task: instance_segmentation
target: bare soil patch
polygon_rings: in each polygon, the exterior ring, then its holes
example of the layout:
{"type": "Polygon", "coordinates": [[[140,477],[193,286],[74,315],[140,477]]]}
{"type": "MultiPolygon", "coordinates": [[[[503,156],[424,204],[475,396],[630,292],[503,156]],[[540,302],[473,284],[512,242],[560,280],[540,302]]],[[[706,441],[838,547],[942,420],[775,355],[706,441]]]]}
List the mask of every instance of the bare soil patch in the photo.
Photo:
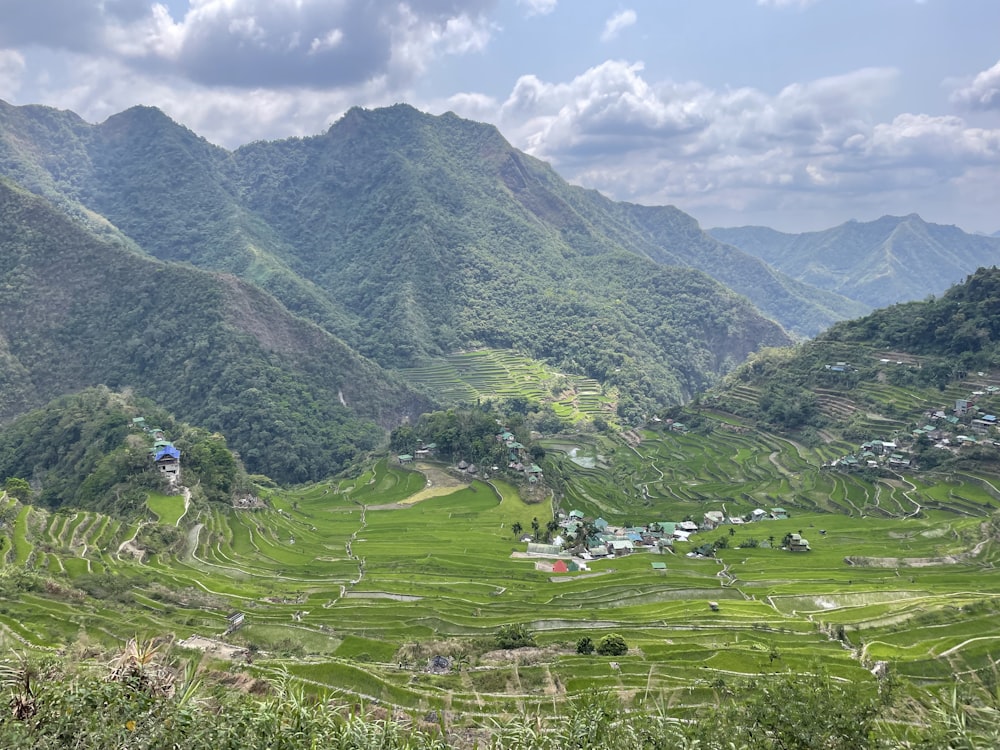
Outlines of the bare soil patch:
{"type": "Polygon", "coordinates": [[[193,635],[188,638],[178,641],[176,645],[185,648],[197,649],[206,653],[220,658],[231,659],[245,656],[245,649],[218,640],[197,635],[193,635]]]}

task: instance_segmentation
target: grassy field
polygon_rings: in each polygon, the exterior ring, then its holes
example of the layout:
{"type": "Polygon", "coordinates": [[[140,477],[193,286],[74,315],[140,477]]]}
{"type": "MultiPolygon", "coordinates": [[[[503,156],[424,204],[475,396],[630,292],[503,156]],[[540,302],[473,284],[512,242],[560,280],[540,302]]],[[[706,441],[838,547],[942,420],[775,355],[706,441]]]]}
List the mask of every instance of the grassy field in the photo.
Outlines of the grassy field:
{"type": "Polygon", "coordinates": [[[147,499],[147,507],[154,513],[157,518],[159,523],[167,525],[177,525],[185,510],[185,503],[184,498],[180,495],[167,495],[156,493],[150,493],[147,499]]]}
{"type": "MultiPolygon", "coordinates": [[[[385,458],[354,477],[274,492],[263,510],[196,504],[185,513],[183,497],[150,495],[145,516],[125,522],[88,511],[49,512],[0,498],[0,641],[5,647],[51,649],[79,641],[114,644],[134,635],[208,636],[258,650],[251,670],[285,669],[311,691],[375,699],[414,711],[444,709],[470,717],[553,709],[570,697],[606,688],[635,704],[652,701],[679,709],[716,700],[728,684],[744,676],[824,668],[837,678],[871,682],[870,668],[881,660],[914,691],[992,675],[1000,645],[995,623],[999,610],[1000,479],[972,462],[958,470],[871,477],[823,467],[856,446],[833,433],[807,443],[761,431],[736,415],[706,408],[686,416],[691,432],[646,428],[621,439],[589,433],[545,439],[543,466],[555,503],[526,504],[513,484],[460,479],[441,463],[399,467],[385,458]],[[732,517],[781,506],[791,517],[703,531],[662,556],[646,552],[590,563],[590,571],[560,575],[550,572],[551,560],[528,557],[512,526],[529,530],[573,509],[620,526],[702,519],[711,509],[732,517]],[[493,634],[510,622],[524,624],[536,635],[537,647],[512,653],[493,650],[493,634]],[[631,646],[628,655],[614,658],[578,655],[576,641],[619,632],[631,646]],[[807,537],[812,551],[796,554],[778,548],[788,532],[807,537]],[[705,542],[721,546],[714,559],[688,555],[705,542]],[[246,625],[226,635],[228,613],[245,612],[246,625]],[[450,660],[444,670],[427,669],[435,655],[450,660]]],[[[607,413],[615,398],[584,378],[569,378],[515,354],[488,350],[455,355],[407,374],[463,400],[516,396],[547,403],[573,421],[607,413]]],[[[873,438],[905,433],[918,414],[964,394],[970,387],[957,383],[939,393],[872,382],[847,393],[831,387],[816,391],[820,409],[873,438]]],[[[757,398],[752,386],[729,390],[730,402],[757,398]]]]}
{"type": "MultiPolygon", "coordinates": [[[[595,437],[548,441],[546,470],[568,478],[558,511],[577,509],[619,525],[681,520],[719,509],[731,515],[782,505],[792,518],[703,531],[665,556],[643,553],[591,563],[591,572],[556,576],[526,556],[510,530],[515,521],[528,530],[553,518],[550,504],[525,505],[515,487],[500,481],[460,483],[448,495],[426,495],[424,474],[379,461],[358,477],[276,493],[268,509],[193,508],[165,544],[140,560],[124,544],[139,528],[94,513],[58,514],[15,505],[3,540],[7,570],[36,568],[62,587],[9,579],[0,607],[0,628],[9,644],[49,648],[81,638],[114,643],[133,634],[222,637],[229,611],[245,611],[248,624],[227,639],[260,648],[254,669],[285,666],[310,689],[362,695],[415,710],[446,708],[473,716],[501,710],[549,709],[571,695],[606,687],[634,700],[656,698],[682,707],[712,700],[720,685],[744,675],[824,667],[836,676],[868,681],[871,663],[884,659],[911,684],[932,686],[992,668],[999,639],[993,626],[1000,604],[996,543],[990,517],[999,502],[990,478],[968,475],[917,476],[874,482],[821,469],[825,453],[752,430],[734,431],[732,420],[710,421],[697,435],[649,430],[637,446],[595,437]],[[514,656],[492,653],[488,642],[501,624],[524,623],[535,633],[538,646],[514,656]],[[613,659],[575,654],[577,639],[619,632],[630,645],[629,655],[613,659]],[[813,551],[799,555],[768,546],[792,531],[808,537],[813,551]],[[715,560],[686,556],[695,545],[725,539],[715,560]],[[456,667],[442,675],[424,671],[432,654],[447,655],[456,667]],[[666,562],[666,571],[652,570],[653,561],[666,562]]],[[[150,497],[149,507],[164,528],[176,525],[184,504],[179,497],[150,497]]]]}

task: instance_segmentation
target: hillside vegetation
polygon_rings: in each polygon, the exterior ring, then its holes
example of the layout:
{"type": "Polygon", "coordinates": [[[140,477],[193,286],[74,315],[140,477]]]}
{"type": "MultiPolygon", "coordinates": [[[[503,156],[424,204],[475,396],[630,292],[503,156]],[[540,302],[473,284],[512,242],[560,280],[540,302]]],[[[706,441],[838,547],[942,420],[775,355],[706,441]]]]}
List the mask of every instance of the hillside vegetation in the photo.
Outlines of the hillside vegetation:
{"type": "Polygon", "coordinates": [[[657,406],[691,397],[762,345],[788,344],[786,332],[710,276],[718,277],[797,333],[814,333],[837,318],[856,313],[850,302],[812,293],[774,274],[756,260],[705,236],[691,219],[675,209],[648,210],[611,201],[565,184],[549,167],[513,149],[495,129],[448,115],[433,118],[403,105],[375,111],[353,110],[322,136],[248,145],[231,153],[214,146],[150,108],[134,108],[91,127],[69,112],[1,105],[0,147],[7,176],[48,198],[94,230],[130,242],[158,258],[236,274],[270,292],[293,313],[308,318],[361,353],[388,367],[420,366],[427,358],[475,347],[513,348],[564,369],[622,389],[622,410],[631,420],[657,406]]]}
{"type": "Polygon", "coordinates": [[[430,402],[323,330],[291,315],[268,295],[231,277],[223,277],[186,266],[165,264],[89,233],[40,199],[0,180],[0,290],[0,418],[7,419],[60,395],[94,385],[127,387],[202,426],[225,435],[252,473],[265,473],[288,483],[334,474],[355,456],[382,443],[385,427],[425,411],[430,402]]]}

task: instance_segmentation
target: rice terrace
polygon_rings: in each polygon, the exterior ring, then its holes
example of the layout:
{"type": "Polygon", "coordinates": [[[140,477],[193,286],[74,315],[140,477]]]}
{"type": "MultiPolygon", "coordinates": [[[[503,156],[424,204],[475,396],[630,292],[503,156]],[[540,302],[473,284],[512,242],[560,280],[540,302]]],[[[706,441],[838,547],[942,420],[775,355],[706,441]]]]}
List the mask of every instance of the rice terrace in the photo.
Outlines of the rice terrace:
{"type": "MultiPolygon", "coordinates": [[[[716,702],[727,685],[744,678],[781,673],[875,684],[872,672],[886,669],[917,691],[993,674],[1000,649],[998,559],[1000,479],[987,471],[897,472],[875,477],[830,468],[853,445],[844,439],[805,443],[764,430],[708,398],[675,418],[658,418],[625,433],[584,429],[539,439],[547,485],[537,487],[488,468],[474,476],[432,456],[381,456],[356,475],[285,490],[272,485],[254,505],[192,504],[181,494],[149,494],[146,517],[130,523],[91,511],[49,511],[3,497],[0,623],[6,647],[40,653],[170,635],[175,647],[256,676],[280,670],[310,693],[423,714],[430,712],[473,724],[504,715],[559,714],[568,701],[597,693],[617,694],[627,706],[668,705],[679,713],[716,702]],[[599,522],[607,529],[631,530],[640,539],[609,557],[535,543],[567,533],[567,525],[599,522]],[[579,652],[580,639],[600,640],[611,633],[623,638],[628,652],[612,657],[579,652]],[[495,634],[512,625],[528,629],[533,646],[510,650],[495,647],[495,634]],[[699,530],[660,545],[642,537],[686,522],[699,530]],[[791,538],[807,540],[808,553],[788,551],[791,538]]],[[[851,394],[831,391],[821,408],[859,411],[874,429],[904,431],[906,419],[879,415],[876,400],[909,398],[909,409],[924,410],[977,385],[958,381],[946,393],[870,385],[851,394]]],[[[503,383],[485,383],[480,365],[477,392],[517,394],[525,381],[494,373],[503,383]]],[[[568,403],[571,382],[556,389],[535,382],[527,397],[568,403]]],[[[473,388],[453,372],[454,359],[422,376],[448,378],[454,389],[473,388]]],[[[725,398],[760,397],[744,385],[725,398]]],[[[496,352],[471,361],[500,361],[496,352]]]]}

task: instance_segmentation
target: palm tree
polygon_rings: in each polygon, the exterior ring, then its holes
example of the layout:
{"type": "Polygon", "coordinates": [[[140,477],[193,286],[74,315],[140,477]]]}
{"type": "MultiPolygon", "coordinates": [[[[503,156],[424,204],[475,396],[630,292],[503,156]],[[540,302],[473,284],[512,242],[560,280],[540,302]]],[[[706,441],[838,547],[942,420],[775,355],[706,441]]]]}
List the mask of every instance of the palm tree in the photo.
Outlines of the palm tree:
{"type": "Polygon", "coordinates": [[[520,538],[523,531],[523,526],[519,521],[515,521],[511,526],[511,530],[515,538],[520,538]]]}

